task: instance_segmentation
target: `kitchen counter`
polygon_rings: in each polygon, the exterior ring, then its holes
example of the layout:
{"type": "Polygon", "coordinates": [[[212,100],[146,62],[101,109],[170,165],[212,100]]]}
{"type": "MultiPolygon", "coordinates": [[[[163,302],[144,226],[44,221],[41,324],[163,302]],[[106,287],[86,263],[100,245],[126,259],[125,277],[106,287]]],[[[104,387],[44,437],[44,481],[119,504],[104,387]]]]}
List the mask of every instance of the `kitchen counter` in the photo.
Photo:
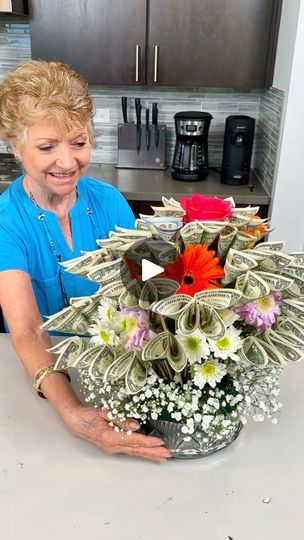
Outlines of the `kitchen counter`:
{"type": "Polygon", "coordinates": [[[91,164],[88,169],[88,175],[105,181],[117,188],[124,195],[127,200],[142,201],[161,201],[162,196],[178,198],[182,196],[189,196],[196,193],[224,198],[232,196],[237,204],[270,205],[270,197],[266,192],[252,171],[249,184],[241,186],[230,186],[221,184],[219,173],[211,169],[207,179],[197,182],[182,182],[174,180],[171,176],[171,168],[169,167],[164,171],[132,169],[118,169],[112,164],[91,164]]]}
{"type": "MultiPolygon", "coordinates": [[[[162,196],[170,197],[172,196],[177,199],[182,196],[189,196],[196,193],[223,198],[232,196],[237,204],[248,205],[248,204],[269,206],[270,202],[270,197],[262,186],[252,171],[249,185],[239,186],[229,186],[220,183],[220,174],[211,168],[209,175],[205,180],[198,182],[182,182],[174,180],[171,176],[171,168],[169,167],[164,171],[132,169],[117,169],[114,164],[91,164],[88,168],[87,174],[92,177],[106,182],[117,188],[125,197],[129,201],[135,201],[139,202],[150,201],[161,201],[162,196]]],[[[0,194],[6,190],[18,173],[8,173],[0,178],[0,194]]]]}
{"type": "Polygon", "coordinates": [[[304,536],[303,494],[304,474],[303,460],[304,450],[304,425],[303,404],[304,364],[288,365],[281,379],[283,407],[278,424],[249,422],[235,443],[212,456],[195,460],[169,460],[167,464],[160,465],[124,456],[108,456],[96,447],[74,437],[65,428],[48,402],[33,395],[29,379],[9,342],[9,336],[0,334],[0,438],[1,442],[0,463],[0,503],[1,537],[7,540],[52,540],[94,538],[110,540],[181,540],[200,537],[209,540],[286,540],[302,540],[304,536]],[[262,502],[267,496],[270,500],[268,504],[262,502]]]}

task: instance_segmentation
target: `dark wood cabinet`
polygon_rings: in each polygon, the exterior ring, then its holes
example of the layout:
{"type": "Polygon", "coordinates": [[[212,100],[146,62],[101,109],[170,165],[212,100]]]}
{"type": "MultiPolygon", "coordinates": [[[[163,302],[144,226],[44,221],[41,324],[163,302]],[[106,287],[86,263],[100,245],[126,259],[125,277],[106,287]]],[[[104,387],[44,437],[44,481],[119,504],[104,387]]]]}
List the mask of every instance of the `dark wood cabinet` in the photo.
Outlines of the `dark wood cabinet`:
{"type": "Polygon", "coordinates": [[[84,76],[89,83],[110,85],[121,84],[145,84],[146,13],[147,5],[146,0],[29,0],[32,58],[61,61],[67,63],[84,76]]]}
{"type": "Polygon", "coordinates": [[[262,88],[271,85],[282,0],[51,0],[29,0],[32,50],[33,58],[55,59],[66,62],[84,75],[90,84],[157,85],[187,87],[201,86],[207,87],[262,88]]]}

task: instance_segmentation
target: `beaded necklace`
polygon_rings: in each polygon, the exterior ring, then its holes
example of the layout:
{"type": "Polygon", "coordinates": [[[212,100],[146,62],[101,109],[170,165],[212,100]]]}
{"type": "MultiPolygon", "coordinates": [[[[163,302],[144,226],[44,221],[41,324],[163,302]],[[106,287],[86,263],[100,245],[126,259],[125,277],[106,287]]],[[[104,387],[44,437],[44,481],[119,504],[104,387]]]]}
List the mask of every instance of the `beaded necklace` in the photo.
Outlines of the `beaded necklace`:
{"type": "MultiPolygon", "coordinates": [[[[37,203],[33,195],[28,186],[27,186],[30,199],[36,207],[38,215],[37,216],[42,225],[48,241],[51,250],[58,264],[59,272],[58,272],[60,287],[64,302],[65,306],[69,306],[69,302],[62,278],[62,271],[61,266],[59,263],[62,262],[62,258],[61,254],[57,250],[56,245],[52,237],[45,220],[45,215],[42,210],[37,203]]],[[[77,187],[75,189],[76,197],[80,199],[84,205],[86,209],[86,215],[88,215],[92,225],[97,235],[97,238],[101,238],[101,235],[97,225],[94,219],[93,213],[84,200],[77,187]]]]}

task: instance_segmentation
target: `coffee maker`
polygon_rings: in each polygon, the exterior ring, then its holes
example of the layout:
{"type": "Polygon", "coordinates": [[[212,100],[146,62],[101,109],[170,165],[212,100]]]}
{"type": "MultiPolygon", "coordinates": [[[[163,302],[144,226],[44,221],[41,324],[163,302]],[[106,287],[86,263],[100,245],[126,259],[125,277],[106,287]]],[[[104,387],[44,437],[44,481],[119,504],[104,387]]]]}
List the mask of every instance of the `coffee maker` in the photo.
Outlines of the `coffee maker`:
{"type": "Polygon", "coordinates": [[[175,122],[176,140],[171,174],[174,179],[184,181],[200,181],[208,176],[208,135],[211,119],[213,118],[211,114],[204,112],[180,112],[175,114],[174,118],[175,122]]]}

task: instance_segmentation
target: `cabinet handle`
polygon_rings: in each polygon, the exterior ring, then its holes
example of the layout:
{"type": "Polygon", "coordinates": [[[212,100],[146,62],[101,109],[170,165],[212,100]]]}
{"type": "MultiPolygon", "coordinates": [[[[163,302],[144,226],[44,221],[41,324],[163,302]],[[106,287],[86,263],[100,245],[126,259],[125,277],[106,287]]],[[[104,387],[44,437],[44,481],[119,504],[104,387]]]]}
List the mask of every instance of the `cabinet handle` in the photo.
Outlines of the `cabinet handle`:
{"type": "Polygon", "coordinates": [[[136,45],[135,57],[135,78],[136,82],[139,82],[139,57],[140,49],[139,45],[136,45]]]}
{"type": "Polygon", "coordinates": [[[158,46],[155,46],[154,49],[154,82],[157,82],[158,63],[158,46]]]}

